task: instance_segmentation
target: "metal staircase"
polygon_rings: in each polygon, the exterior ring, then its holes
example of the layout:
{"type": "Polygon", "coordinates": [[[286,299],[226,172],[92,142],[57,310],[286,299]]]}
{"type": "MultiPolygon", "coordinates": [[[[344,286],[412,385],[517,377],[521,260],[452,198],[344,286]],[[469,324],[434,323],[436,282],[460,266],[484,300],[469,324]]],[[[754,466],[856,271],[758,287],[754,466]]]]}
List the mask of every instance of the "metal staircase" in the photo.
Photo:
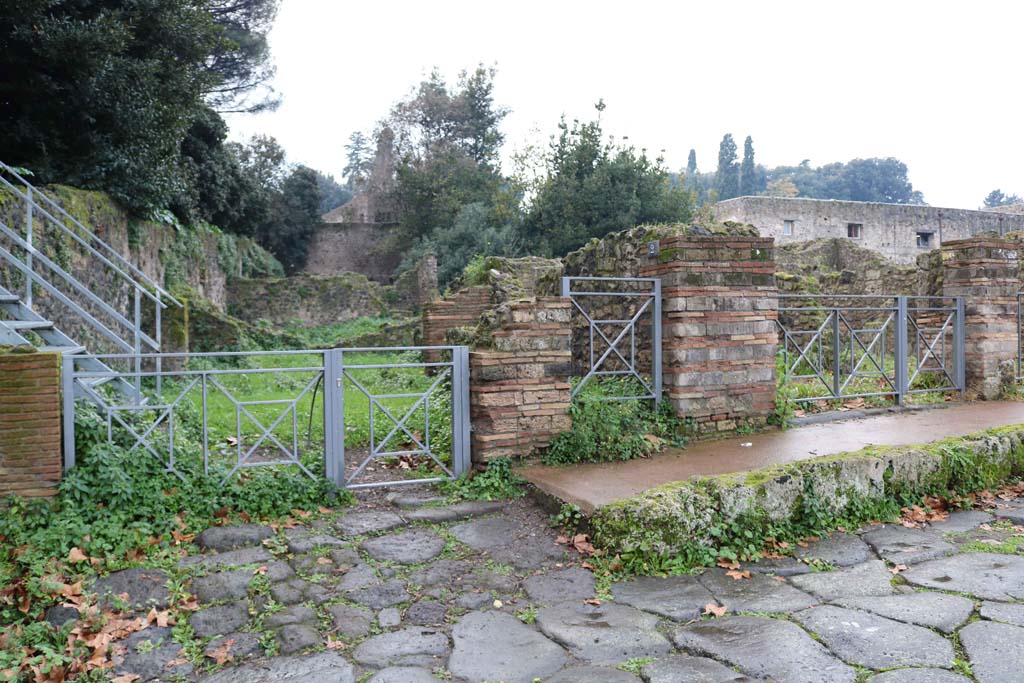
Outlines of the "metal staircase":
{"type": "MultiPolygon", "coordinates": [[[[86,343],[105,347],[96,351],[135,355],[161,352],[161,313],[169,306],[181,307],[181,303],[47,195],[33,186],[15,169],[0,161],[0,192],[15,198],[13,208],[4,203],[0,218],[0,345],[29,345],[38,349],[75,356],[86,351],[86,343]],[[55,316],[90,340],[75,339],[54,324],[55,316]],[[91,287],[70,271],[90,274],[91,287]]],[[[135,382],[119,377],[90,378],[80,390],[87,391],[105,384],[136,403],[144,401],[141,386],[141,365],[137,359],[125,361],[134,366],[135,382]]],[[[111,368],[96,359],[82,358],[75,365],[88,372],[111,373],[111,368]]]]}

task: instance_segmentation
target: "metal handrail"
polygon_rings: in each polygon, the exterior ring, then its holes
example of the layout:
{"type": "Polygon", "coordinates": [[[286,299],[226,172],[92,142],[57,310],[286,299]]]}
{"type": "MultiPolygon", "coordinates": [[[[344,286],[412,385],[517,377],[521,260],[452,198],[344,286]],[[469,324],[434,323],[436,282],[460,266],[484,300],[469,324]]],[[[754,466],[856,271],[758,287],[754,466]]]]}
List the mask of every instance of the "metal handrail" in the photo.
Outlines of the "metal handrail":
{"type": "Polygon", "coordinates": [[[164,297],[180,308],[182,303],[113,248],[104,241],[52,199],[29,182],[12,167],[0,160],[0,170],[12,176],[29,190],[27,194],[0,174],[0,182],[17,194],[27,203],[31,204],[63,232],[74,239],[139,289],[145,294],[164,307],[157,297],[154,297],[144,285],[154,288],[159,297],[164,297]],[[66,226],[38,203],[34,197],[39,197],[56,212],[69,220],[93,242],[97,244],[107,255],[101,254],[100,250],[83,240],[81,236],[66,226]],[[134,277],[124,272],[122,268],[127,269],[134,277]],[[120,267],[111,262],[111,259],[119,263],[120,267]]]}

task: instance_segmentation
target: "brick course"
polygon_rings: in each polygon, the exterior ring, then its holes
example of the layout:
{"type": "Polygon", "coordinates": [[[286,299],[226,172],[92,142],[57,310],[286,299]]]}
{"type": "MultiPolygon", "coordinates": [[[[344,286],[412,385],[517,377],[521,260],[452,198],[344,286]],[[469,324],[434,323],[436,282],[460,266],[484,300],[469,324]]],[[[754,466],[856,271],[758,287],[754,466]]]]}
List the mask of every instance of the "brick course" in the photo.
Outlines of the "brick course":
{"type": "Polygon", "coordinates": [[[54,495],[61,476],[60,354],[50,353],[0,353],[0,498],[13,494],[33,497],[54,495]]]}

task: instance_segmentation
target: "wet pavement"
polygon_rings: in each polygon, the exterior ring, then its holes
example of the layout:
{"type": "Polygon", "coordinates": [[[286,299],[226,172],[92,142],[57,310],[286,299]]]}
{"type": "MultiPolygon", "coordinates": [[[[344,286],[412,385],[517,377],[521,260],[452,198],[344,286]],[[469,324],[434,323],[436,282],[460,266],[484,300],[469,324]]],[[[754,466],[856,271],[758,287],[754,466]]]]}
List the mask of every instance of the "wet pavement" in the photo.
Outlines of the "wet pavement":
{"type": "Polygon", "coordinates": [[[692,477],[736,473],[795,462],[815,457],[856,451],[869,446],[906,446],[925,443],[1005,425],[1024,423],[1024,402],[995,401],[958,404],[924,410],[913,410],[773,431],[694,443],[683,449],[669,449],[651,458],[622,462],[575,465],[566,467],[536,465],[520,469],[519,473],[541,490],[565,502],[578,505],[588,515],[601,506],[668,482],[685,480],[692,477]]]}
{"type": "Polygon", "coordinates": [[[688,575],[600,581],[587,569],[584,557],[558,543],[545,515],[530,500],[442,507],[366,506],[283,529],[257,525],[214,527],[197,539],[204,552],[182,560],[176,568],[116,571],[98,584],[145,612],[147,602],[168,603],[167,582],[197,596],[199,604],[184,613],[189,629],[150,626],[113,645],[116,681],[178,680],[199,683],[267,683],[290,680],[344,683],[676,683],[702,681],[717,683],[1019,683],[1024,664],[1024,528],[1013,524],[1024,512],[1024,500],[1004,497],[989,511],[956,512],[931,526],[876,525],[800,542],[795,555],[736,566],[725,563],[688,575]]]}

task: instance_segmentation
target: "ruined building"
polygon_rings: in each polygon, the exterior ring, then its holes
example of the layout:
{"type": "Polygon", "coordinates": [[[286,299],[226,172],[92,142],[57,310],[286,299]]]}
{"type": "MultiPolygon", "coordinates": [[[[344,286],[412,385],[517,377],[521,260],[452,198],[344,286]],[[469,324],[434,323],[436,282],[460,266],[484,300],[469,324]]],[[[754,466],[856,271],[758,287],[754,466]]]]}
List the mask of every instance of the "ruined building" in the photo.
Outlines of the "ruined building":
{"type": "Polygon", "coordinates": [[[914,205],[756,196],[745,196],[718,202],[713,209],[718,221],[735,221],[754,225],[763,237],[772,236],[779,245],[823,238],[847,238],[898,263],[913,264],[917,255],[939,247],[945,242],[986,233],[1003,235],[1024,230],[1024,215],[1003,212],[966,210],[914,205]]]}
{"type": "Polygon", "coordinates": [[[371,173],[363,190],[348,202],[322,216],[323,223],[314,235],[304,272],[313,275],[335,275],[342,272],[360,273],[377,282],[388,283],[403,256],[396,234],[400,211],[394,195],[395,185],[394,133],[386,126],[378,136],[376,153],[371,173]]]}

